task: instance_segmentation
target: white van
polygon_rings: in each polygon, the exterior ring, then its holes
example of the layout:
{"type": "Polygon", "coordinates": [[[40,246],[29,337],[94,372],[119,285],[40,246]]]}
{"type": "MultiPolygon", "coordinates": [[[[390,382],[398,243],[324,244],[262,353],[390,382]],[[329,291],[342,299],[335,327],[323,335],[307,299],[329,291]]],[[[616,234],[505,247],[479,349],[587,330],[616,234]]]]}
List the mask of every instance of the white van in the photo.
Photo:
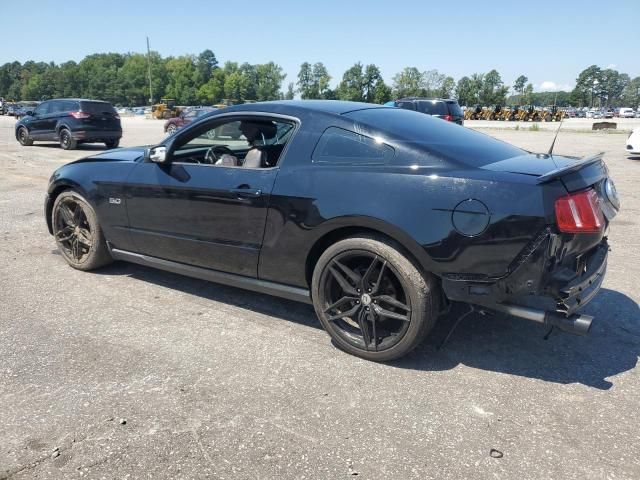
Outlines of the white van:
{"type": "Polygon", "coordinates": [[[619,111],[619,117],[624,118],[634,118],[635,114],[634,110],[631,108],[620,108],[619,111]]]}

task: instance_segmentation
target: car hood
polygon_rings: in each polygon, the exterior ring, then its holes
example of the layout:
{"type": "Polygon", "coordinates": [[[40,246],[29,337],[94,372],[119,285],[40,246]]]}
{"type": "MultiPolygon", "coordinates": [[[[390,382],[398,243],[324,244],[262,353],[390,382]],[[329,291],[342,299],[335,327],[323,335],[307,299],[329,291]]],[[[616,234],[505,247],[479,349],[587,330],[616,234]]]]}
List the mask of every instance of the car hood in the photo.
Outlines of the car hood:
{"type": "Polygon", "coordinates": [[[143,156],[147,146],[141,146],[139,147],[121,148],[107,151],[106,152],[84,158],[71,163],[78,164],[76,163],[95,162],[128,162],[135,161],[143,156]]]}
{"type": "Polygon", "coordinates": [[[540,176],[557,169],[564,168],[582,161],[579,157],[574,157],[531,153],[506,159],[485,165],[481,168],[485,170],[514,173],[535,176],[540,176]]]}

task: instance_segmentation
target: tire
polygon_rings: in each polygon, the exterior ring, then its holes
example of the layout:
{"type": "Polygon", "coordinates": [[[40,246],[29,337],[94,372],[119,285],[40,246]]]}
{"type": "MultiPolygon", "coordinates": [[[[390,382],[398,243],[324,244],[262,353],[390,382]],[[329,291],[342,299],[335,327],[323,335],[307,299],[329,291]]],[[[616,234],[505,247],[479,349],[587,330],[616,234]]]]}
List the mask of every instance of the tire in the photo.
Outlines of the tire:
{"type": "Polygon", "coordinates": [[[18,142],[23,146],[32,146],[33,144],[33,140],[29,137],[29,133],[27,129],[25,127],[21,127],[18,129],[17,136],[18,142]]]}
{"type": "Polygon", "coordinates": [[[71,133],[68,129],[64,128],[59,131],[59,142],[62,149],[67,150],[74,150],[77,146],[77,141],[72,137],[71,133]]]}
{"type": "Polygon", "coordinates": [[[172,124],[167,127],[167,132],[166,130],[167,135],[172,135],[177,130],[177,126],[173,124],[172,124]]]}
{"type": "Polygon", "coordinates": [[[322,325],[332,338],[337,347],[348,353],[368,360],[381,362],[388,361],[404,356],[420,344],[432,328],[437,318],[439,296],[435,280],[428,274],[422,274],[394,243],[382,237],[362,236],[344,239],[330,246],[320,257],[314,269],[311,286],[314,308],[322,325]]]}
{"type": "Polygon", "coordinates": [[[119,139],[115,139],[115,140],[106,141],[105,144],[106,148],[109,149],[113,149],[118,148],[120,140],[119,139]]]}
{"type": "Polygon", "coordinates": [[[89,203],[75,191],[68,190],[63,192],[56,198],[52,211],[52,224],[54,237],[59,250],[69,265],[76,269],[86,271],[93,270],[113,262],[95,212],[89,203]]]}

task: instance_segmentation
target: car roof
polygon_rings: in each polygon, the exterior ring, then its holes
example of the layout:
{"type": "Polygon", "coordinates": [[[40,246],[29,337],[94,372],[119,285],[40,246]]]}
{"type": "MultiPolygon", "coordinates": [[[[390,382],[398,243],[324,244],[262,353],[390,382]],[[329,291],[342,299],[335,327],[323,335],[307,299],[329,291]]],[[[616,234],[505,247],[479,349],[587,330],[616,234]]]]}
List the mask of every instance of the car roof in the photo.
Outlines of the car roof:
{"type": "Polygon", "coordinates": [[[74,101],[85,102],[104,103],[109,103],[111,102],[100,100],[89,99],[83,98],[57,98],[53,99],[45,100],[47,101],[74,101]]]}
{"type": "Polygon", "coordinates": [[[405,97],[397,100],[398,101],[420,101],[418,100],[425,101],[434,101],[453,102],[457,102],[457,100],[453,99],[438,98],[428,97],[405,97]]]}
{"type": "Polygon", "coordinates": [[[295,110],[316,111],[341,115],[347,113],[359,110],[374,108],[390,108],[379,104],[375,104],[360,102],[329,100],[283,100],[279,101],[260,102],[236,105],[221,110],[228,111],[257,110],[268,112],[280,113],[287,108],[291,108],[295,110]]]}

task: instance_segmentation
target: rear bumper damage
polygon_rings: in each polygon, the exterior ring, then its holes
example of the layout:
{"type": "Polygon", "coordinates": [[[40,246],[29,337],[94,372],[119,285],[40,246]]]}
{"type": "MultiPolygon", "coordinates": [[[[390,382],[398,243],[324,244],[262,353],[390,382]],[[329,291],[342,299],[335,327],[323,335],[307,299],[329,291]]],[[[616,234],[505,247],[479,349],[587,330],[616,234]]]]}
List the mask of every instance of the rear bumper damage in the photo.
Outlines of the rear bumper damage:
{"type": "Polygon", "coordinates": [[[539,323],[557,327],[568,332],[581,335],[588,333],[593,318],[576,312],[593,299],[601,287],[605,275],[609,248],[606,237],[602,238],[600,242],[582,254],[568,253],[567,243],[558,234],[552,233],[550,229],[545,229],[528,245],[512,263],[506,273],[499,277],[486,277],[452,274],[443,276],[442,283],[445,294],[450,301],[462,302],[475,305],[483,309],[498,311],[539,323]]]}

